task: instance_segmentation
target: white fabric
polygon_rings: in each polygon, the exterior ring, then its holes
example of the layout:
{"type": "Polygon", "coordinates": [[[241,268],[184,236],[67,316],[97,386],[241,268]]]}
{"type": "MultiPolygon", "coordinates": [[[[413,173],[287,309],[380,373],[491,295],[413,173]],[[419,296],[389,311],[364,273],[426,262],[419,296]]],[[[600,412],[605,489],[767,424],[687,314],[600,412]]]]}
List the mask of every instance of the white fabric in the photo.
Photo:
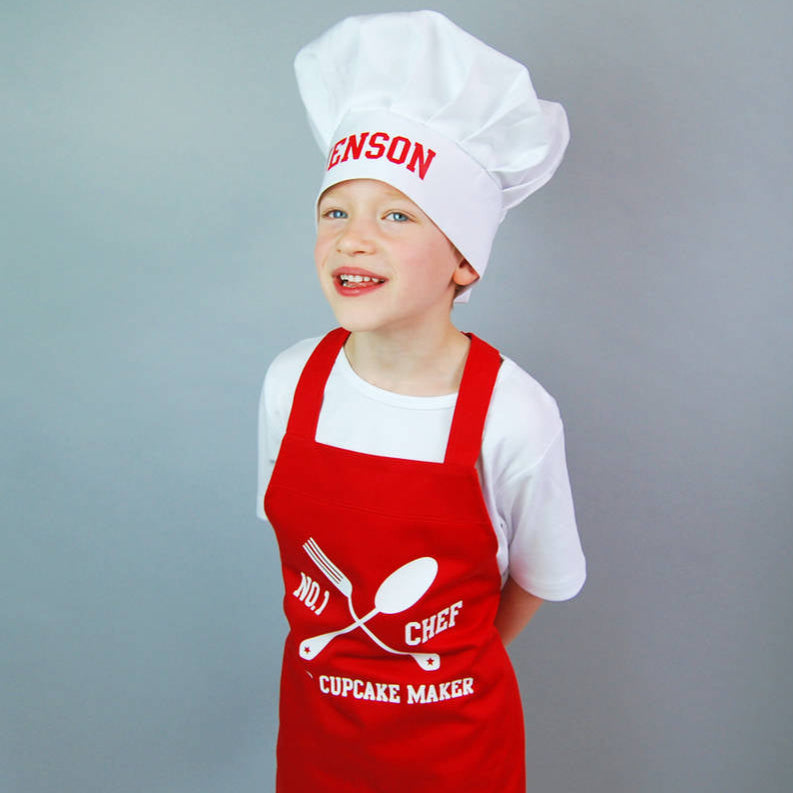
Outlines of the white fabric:
{"type": "MultiPolygon", "coordinates": [[[[555,402],[536,381],[509,359],[504,359],[497,379],[486,421],[478,468],[485,502],[498,540],[497,562],[504,580],[510,574],[522,588],[546,600],[565,600],[577,594],[585,581],[585,563],[577,531],[565,460],[562,424],[555,402]]],[[[377,455],[438,462],[443,460],[457,394],[434,397],[405,396],[382,390],[363,380],[352,370],[342,350],[328,378],[315,439],[320,443],[377,455]]],[[[319,339],[306,339],[283,352],[271,364],[263,385],[259,416],[259,463],[257,515],[264,520],[263,497],[285,431],[298,377],[319,339]]],[[[340,487],[357,487],[361,483],[340,483],[340,487]]]]}
{"type": "MultiPolygon", "coordinates": [[[[537,99],[527,68],[468,34],[437,11],[416,11],[349,17],[300,50],[295,60],[296,78],[315,138],[328,161],[320,193],[335,183],[354,178],[380,178],[403,192],[433,220],[481,276],[486,268],[494,235],[507,210],[547,183],[560,163],[570,137],[565,110],[558,104],[537,99]]],[[[467,290],[456,300],[467,301],[467,290]]]]}

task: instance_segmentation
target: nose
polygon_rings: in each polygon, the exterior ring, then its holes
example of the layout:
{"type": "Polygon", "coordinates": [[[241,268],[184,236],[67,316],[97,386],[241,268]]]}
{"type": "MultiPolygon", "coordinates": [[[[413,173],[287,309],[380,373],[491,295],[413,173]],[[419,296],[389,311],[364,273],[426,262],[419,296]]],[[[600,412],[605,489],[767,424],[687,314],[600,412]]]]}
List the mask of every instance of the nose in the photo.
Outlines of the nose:
{"type": "Polygon", "coordinates": [[[345,224],[337,239],[337,252],[352,256],[362,254],[371,253],[375,247],[371,224],[360,218],[349,218],[345,224]]]}

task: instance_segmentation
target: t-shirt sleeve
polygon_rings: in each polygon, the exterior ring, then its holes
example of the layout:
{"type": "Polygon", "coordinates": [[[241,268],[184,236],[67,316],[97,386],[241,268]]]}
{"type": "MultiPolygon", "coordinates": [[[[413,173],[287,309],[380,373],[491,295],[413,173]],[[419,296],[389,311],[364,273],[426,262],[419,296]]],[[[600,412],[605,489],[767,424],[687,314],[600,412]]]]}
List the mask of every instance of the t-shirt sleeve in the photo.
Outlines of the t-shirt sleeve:
{"type": "Polygon", "coordinates": [[[545,600],[560,601],[574,597],[581,589],[586,577],[586,565],[579,538],[566,462],[563,433],[560,429],[540,459],[531,468],[514,474],[505,484],[507,513],[506,518],[510,525],[509,560],[509,575],[524,589],[545,600]]]}
{"type": "Polygon", "coordinates": [[[545,600],[563,600],[575,597],[586,579],[586,565],[579,538],[565,455],[564,430],[557,403],[534,378],[509,359],[504,357],[488,412],[480,461],[480,473],[484,494],[499,542],[499,567],[504,577],[511,576],[522,588],[545,600]]]}
{"type": "Polygon", "coordinates": [[[257,479],[257,498],[256,511],[257,517],[263,520],[267,520],[264,510],[264,498],[274,466],[277,453],[280,443],[278,436],[277,423],[274,415],[268,415],[268,405],[271,401],[267,399],[269,368],[260,395],[258,417],[258,456],[257,479]]]}

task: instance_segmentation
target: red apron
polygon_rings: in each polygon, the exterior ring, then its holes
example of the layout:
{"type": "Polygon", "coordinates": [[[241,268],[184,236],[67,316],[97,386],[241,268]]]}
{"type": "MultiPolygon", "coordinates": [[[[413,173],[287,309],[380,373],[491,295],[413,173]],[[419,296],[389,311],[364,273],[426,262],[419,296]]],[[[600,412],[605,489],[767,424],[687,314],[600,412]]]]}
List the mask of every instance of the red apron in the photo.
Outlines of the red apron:
{"type": "Polygon", "coordinates": [[[525,793],[523,718],[516,679],[494,623],[502,583],[496,561],[497,541],[484,503],[476,469],[485,417],[500,362],[498,351],[472,336],[443,464],[361,454],[314,441],[326,380],[348,333],[338,328],[322,340],[305,366],[297,387],[288,426],[265,499],[265,509],[278,538],[285,582],[284,608],[290,627],[283,656],[276,793],[525,793]]]}

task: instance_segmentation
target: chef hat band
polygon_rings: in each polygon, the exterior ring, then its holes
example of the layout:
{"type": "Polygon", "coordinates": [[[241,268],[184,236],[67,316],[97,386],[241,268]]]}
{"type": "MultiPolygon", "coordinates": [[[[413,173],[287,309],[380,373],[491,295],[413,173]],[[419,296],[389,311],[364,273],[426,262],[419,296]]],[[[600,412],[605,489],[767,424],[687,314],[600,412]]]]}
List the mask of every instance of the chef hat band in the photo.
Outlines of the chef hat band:
{"type": "MultiPolygon", "coordinates": [[[[548,181],[561,160],[569,137],[566,116],[561,105],[537,99],[526,68],[466,33],[436,11],[421,11],[349,17],[300,50],[295,61],[297,80],[314,135],[328,160],[319,195],[332,185],[351,179],[366,178],[382,180],[404,193],[426,213],[481,276],[486,268],[495,231],[508,210],[548,181]]],[[[456,301],[468,300],[468,289],[456,301]]]]}

